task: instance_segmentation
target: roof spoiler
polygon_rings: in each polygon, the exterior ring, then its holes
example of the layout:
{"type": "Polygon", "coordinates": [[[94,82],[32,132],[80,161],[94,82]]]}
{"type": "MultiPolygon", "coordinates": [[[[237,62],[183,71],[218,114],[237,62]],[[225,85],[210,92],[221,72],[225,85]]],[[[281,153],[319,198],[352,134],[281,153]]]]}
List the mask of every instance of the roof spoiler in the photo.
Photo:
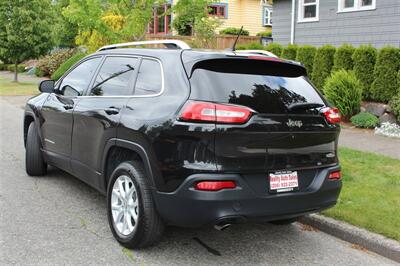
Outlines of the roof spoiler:
{"type": "Polygon", "coordinates": [[[218,72],[229,73],[244,74],[265,75],[289,77],[293,77],[306,76],[307,74],[305,67],[297,63],[272,57],[255,57],[221,58],[213,58],[187,63],[185,66],[190,79],[194,71],[197,68],[218,72]]]}

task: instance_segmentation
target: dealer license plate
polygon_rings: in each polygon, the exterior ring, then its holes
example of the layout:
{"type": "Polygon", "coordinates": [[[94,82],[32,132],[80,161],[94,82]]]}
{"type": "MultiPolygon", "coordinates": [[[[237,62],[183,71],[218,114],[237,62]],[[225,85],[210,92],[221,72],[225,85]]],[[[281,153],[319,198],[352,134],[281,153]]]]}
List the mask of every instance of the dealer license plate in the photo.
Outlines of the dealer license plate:
{"type": "Polygon", "coordinates": [[[270,191],[273,192],[287,192],[291,191],[298,190],[298,175],[297,171],[283,171],[281,172],[270,173],[269,175],[269,179],[270,191]]]}

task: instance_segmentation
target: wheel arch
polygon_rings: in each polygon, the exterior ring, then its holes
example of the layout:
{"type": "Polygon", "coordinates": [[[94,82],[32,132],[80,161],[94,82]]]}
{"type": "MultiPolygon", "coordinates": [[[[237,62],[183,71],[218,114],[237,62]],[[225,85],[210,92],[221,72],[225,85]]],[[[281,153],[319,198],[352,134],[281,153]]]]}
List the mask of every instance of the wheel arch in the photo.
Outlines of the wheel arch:
{"type": "Polygon", "coordinates": [[[145,171],[146,175],[149,177],[152,188],[155,188],[155,182],[152,168],[149,157],[146,151],[143,146],[137,143],[120,139],[114,138],[109,140],[105,146],[104,152],[102,158],[102,173],[103,178],[102,183],[104,191],[107,191],[107,187],[110,176],[112,172],[118,165],[124,161],[131,160],[139,160],[143,164],[145,171]],[[113,160],[110,159],[113,158],[113,160]]]}

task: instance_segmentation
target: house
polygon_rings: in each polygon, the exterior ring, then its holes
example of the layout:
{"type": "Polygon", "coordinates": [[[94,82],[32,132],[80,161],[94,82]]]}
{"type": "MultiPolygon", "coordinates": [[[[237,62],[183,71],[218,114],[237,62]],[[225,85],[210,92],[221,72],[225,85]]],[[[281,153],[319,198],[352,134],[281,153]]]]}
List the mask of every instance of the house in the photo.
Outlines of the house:
{"type": "Polygon", "coordinates": [[[387,45],[399,47],[400,43],[400,0],[274,0],[274,18],[273,37],[275,42],[285,45],[289,43],[304,44],[308,44],[318,46],[326,44],[330,44],[338,46],[344,43],[348,43],[358,46],[362,44],[371,44],[378,48],[387,45]]]}
{"type": "MultiPolygon", "coordinates": [[[[271,14],[272,16],[272,8],[271,1],[263,0],[220,0],[209,5],[209,15],[212,16],[218,17],[222,20],[223,24],[217,31],[230,27],[240,28],[242,26],[251,33],[250,35],[254,36],[258,33],[271,29],[272,23],[271,14]]],[[[148,30],[148,34],[166,35],[170,35],[174,32],[171,27],[171,23],[174,15],[167,12],[176,1],[167,1],[169,2],[154,9],[154,14],[152,23],[150,23],[148,30]]]]}

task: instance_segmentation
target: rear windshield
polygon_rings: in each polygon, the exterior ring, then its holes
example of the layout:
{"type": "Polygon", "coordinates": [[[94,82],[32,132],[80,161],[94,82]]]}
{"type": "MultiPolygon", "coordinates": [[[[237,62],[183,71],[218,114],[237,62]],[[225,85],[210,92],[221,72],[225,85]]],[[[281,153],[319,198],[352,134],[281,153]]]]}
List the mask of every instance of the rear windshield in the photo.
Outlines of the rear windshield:
{"type": "Polygon", "coordinates": [[[194,70],[191,79],[191,97],[192,99],[235,104],[246,106],[251,108],[260,113],[284,113],[288,112],[288,107],[294,104],[303,103],[313,103],[325,105],[324,101],[305,77],[287,77],[267,75],[230,73],[218,72],[199,68],[194,70]]]}

